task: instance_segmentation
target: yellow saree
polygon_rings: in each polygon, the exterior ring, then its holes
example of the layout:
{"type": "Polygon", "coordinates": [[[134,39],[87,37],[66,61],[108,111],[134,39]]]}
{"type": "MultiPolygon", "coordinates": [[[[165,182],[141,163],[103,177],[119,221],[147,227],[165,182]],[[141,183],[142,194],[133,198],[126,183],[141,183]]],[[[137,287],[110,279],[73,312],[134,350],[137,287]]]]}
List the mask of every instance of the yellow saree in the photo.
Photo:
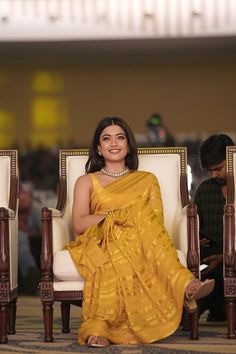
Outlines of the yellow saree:
{"type": "Polygon", "coordinates": [[[178,260],[176,251],[163,225],[163,215],[161,195],[157,179],[153,174],[147,172],[133,171],[104,187],[100,185],[95,174],[90,174],[93,185],[93,190],[91,198],[91,214],[103,214],[109,212],[107,217],[97,225],[89,227],[83,235],[78,236],[74,242],[70,243],[67,247],[78,270],[85,280],[82,316],[83,322],[79,331],[78,339],[79,343],[84,344],[89,335],[105,336],[113,343],[150,343],[168,336],[176,330],[180,322],[182,311],[185,288],[193,276],[178,260]]]}

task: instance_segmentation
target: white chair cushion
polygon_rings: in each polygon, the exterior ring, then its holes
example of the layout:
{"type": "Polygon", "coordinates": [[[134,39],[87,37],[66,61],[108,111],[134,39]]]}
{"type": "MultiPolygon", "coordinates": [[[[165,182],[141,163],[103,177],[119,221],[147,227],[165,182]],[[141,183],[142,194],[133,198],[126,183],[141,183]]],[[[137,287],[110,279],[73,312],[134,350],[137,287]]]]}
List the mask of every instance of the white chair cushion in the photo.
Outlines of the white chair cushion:
{"type": "Polygon", "coordinates": [[[58,280],[63,281],[69,282],[78,281],[83,281],[83,279],[77,270],[75,265],[70,255],[68,250],[64,250],[57,252],[54,256],[53,267],[53,271],[54,275],[58,280]]]}
{"type": "Polygon", "coordinates": [[[54,291],[82,291],[84,287],[84,281],[55,281],[53,285],[54,291]]]}
{"type": "MultiPolygon", "coordinates": [[[[56,253],[54,257],[53,268],[53,272],[55,277],[59,280],[65,282],[78,282],[84,283],[83,279],[77,270],[73,261],[68,251],[67,250],[63,250],[56,253]]],[[[187,268],[187,264],[186,259],[184,253],[179,250],[177,250],[179,261],[187,268]]],[[[60,289],[63,290],[65,289],[60,289]]]]}

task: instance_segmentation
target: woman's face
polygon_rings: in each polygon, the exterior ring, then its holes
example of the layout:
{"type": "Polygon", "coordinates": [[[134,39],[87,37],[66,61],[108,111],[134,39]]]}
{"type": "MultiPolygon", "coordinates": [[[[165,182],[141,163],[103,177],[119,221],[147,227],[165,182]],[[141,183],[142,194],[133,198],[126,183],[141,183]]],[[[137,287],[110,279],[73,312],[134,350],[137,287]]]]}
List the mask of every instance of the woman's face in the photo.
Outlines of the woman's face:
{"type": "Polygon", "coordinates": [[[116,162],[124,160],[126,156],[129,151],[129,147],[126,135],[124,131],[120,126],[116,125],[110,125],[103,130],[100,136],[98,147],[98,149],[106,161],[112,161],[116,162]]]}

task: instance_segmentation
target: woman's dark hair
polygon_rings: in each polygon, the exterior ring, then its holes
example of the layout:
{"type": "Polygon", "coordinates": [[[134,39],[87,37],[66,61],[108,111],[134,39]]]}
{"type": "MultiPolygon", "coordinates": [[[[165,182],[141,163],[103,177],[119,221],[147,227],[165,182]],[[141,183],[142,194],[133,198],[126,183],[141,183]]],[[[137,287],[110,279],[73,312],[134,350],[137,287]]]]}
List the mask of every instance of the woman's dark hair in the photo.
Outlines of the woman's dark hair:
{"type": "Polygon", "coordinates": [[[202,167],[202,168],[209,169],[211,166],[220,164],[222,161],[226,159],[226,146],[233,146],[234,144],[233,140],[227,135],[223,134],[218,134],[220,135],[212,135],[206,140],[204,142],[201,147],[200,152],[200,159],[202,167]]]}
{"type": "Polygon", "coordinates": [[[104,158],[98,154],[98,148],[100,136],[103,130],[107,127],[113,125],[117,125],[121,127],[124,131],[128,142],[129,147],[129,151],[125,159],[125,163],[127,167],[131,170],[137,170],[138,166],[138,161],[137,146],[136,141],[134,135],[132,131],[128,125],[123,119],[116,117],[104,117],[98,124],[95,131],[90,147],[89,157],[85,167],[86,173],[90,173],[98,171],[104,166],[104,158]]]}

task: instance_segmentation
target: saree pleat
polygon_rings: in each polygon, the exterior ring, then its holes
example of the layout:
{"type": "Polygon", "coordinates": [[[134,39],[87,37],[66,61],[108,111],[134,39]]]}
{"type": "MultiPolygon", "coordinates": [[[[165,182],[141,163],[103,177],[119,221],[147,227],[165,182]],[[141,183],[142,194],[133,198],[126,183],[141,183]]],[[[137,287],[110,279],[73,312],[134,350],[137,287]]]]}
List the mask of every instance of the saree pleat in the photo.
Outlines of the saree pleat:
{"type": "Polygon", "coordinates": [[[134,171],[104,187],[100,186],[95,174],[91,174],[93,185],[93,191],[91,199],[91,213],[97,214],[110,212],[104,221],[87,229],[83,235],[78,236],[67,247],[78,270],[85,280],[82,316],[83,321],[78,336],[79,343],[84,344],[90,335],[98,335],[107,337],[112,343],[150,343],[168,336],[176,330],[181,320],[185,288],[193,276],[178,260],[177,253],[163,225],[163,217],[162,202],[158,182],[154,174],[138,171],[134,171]]]}

